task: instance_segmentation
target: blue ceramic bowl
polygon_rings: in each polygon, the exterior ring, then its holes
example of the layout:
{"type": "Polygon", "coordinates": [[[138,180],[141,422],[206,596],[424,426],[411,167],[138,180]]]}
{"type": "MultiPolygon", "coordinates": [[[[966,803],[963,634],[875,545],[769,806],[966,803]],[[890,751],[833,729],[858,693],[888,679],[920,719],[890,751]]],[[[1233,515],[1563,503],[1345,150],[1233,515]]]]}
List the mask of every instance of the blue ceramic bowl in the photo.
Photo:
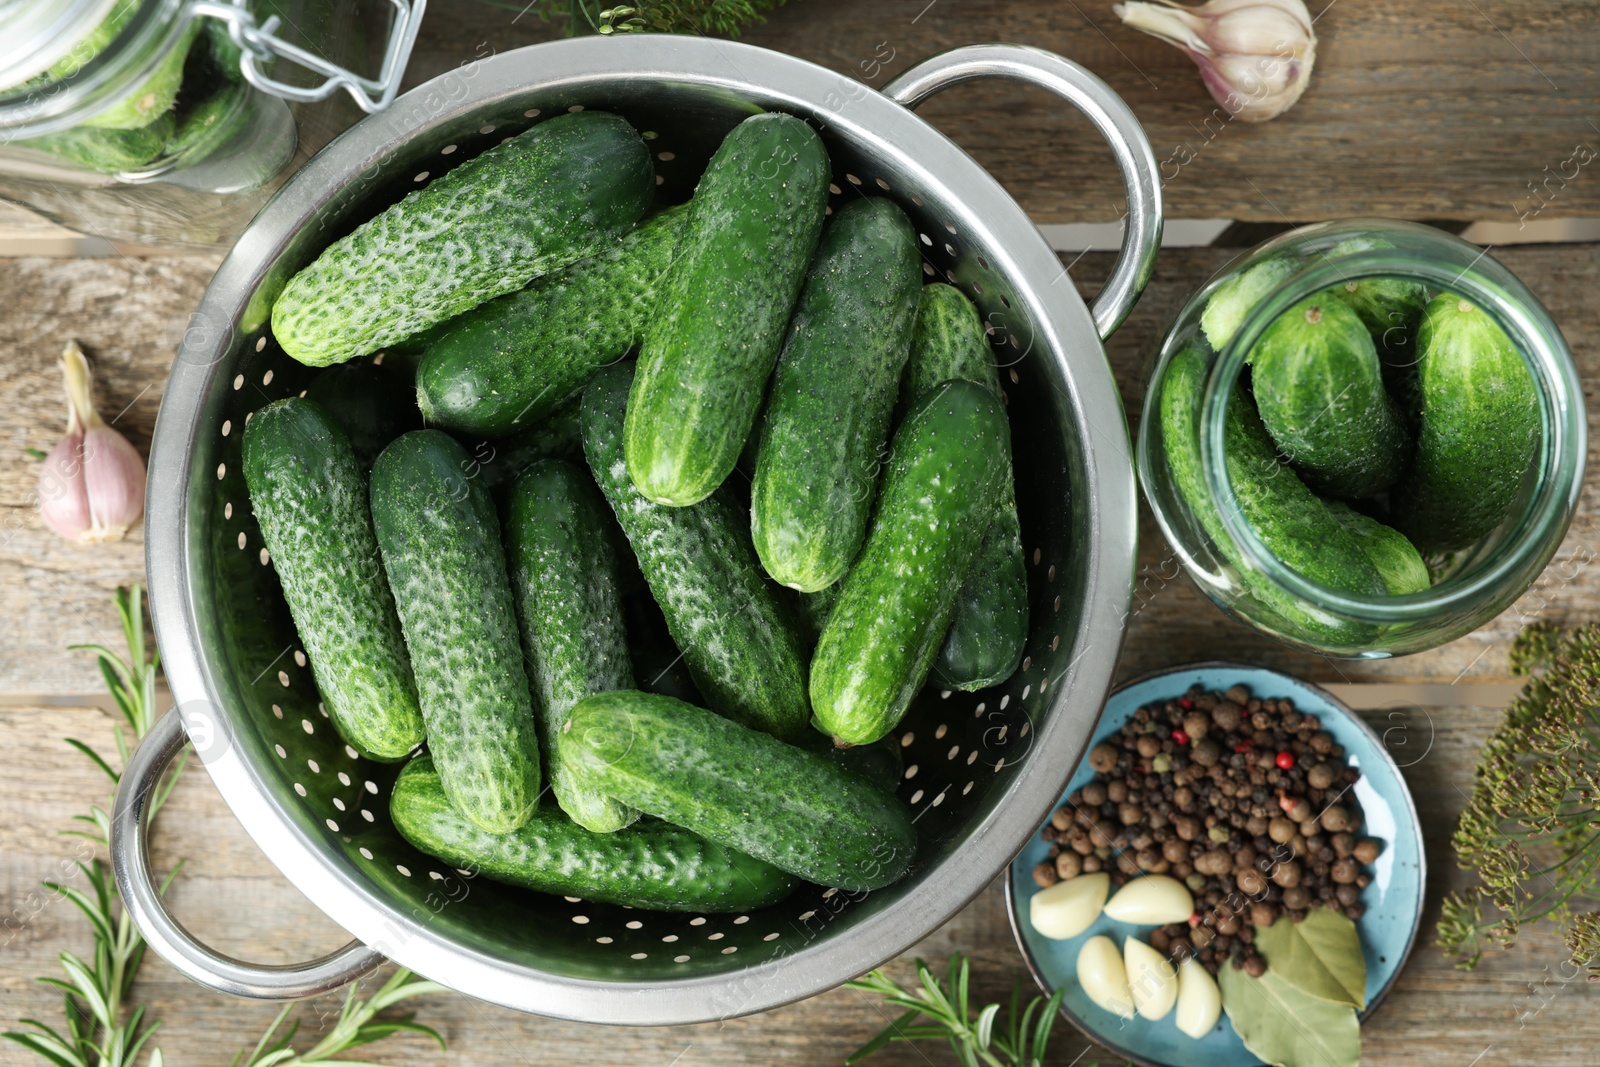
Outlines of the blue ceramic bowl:
{"type": "MultiPolygon", "coordinates": [[[[1357,924],[1367,965],[1367,1018],[1378,1007],[1415,943],[1421,915],[1425,874],[1423,843],[1412,797],[1399,769],[1376,734],[1348,708],[1320,688],[1272,670],[1221,663],[1203,663],[1147,675],[1125,685],[1110,695],[1092,743],[1108,739],[1143,705],[1180,696],[1193,685],[1217,691],[1242,683],[1259,699],[1291,699],[1299,711],[1318,716],[1362,776],[1352,790],[1364,815],[1363,835],[1380,839],[1384,849],[1371,869],[1372,881],[1361,896],[1367,910],[1357,924]]],[[[1082,1031],[1112,1051],[1146,1067],[1243,1067],[1260,1063],[1245,1048],[1224,1013],[1213,1031],[1198,1041],[1178,1032],[1172,1014],[1157,1022],[1121,1019],[1093,1004],[1075,979],[1079,947],[1091,936],[1107,933],[1119,946],[1126,935],[1147,936],[1151,929],[1113,921],[1103,915],[1079,937],[1058,942],[1035,933],[1028,919],[1028,900],[1037,890],[1031,870],[1046,858],[1048,845],[1036,834],[1007,869],[1007,906],[1013,933],[1037,983],[1047,993],[1065,987],[1061,1013],[1082,1031]]],[[[1094,777],[1086,757],[1068,783],[1060,803],[1094,777]]]]}

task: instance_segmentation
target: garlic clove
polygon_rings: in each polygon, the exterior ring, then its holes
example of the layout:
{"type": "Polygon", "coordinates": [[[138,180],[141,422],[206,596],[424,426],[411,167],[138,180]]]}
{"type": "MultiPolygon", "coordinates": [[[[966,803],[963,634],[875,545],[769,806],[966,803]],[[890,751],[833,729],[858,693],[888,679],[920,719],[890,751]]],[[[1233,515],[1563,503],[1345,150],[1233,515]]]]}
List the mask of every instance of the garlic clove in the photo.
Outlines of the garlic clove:
{"type": "Polygon", "coordinates": [[[68,402],[68,429],[66,437],[47,455],[39,474],[37,494],[41,519],[58,535],[76,542],[97,542],[121,539],[144,513],[146,470],[141,456],[123,436],[103,421],[93,406],[90,371],[80,347],[69,342],[61,360],[68,402]]]}
{"type": "Polygon", "coordinates": [[[1077,980],[1092,1002],[1103,1009],[1122,1018],[1132,1018],[1135,1014],[1125,966],[1121,955],[1110,938],[1104,935],[1098,935],[1087,940],[1079,951],[1076,964],[1077,980]]]}
{"type": "Polygon", "coordinates": [[[84,433],[80,430],[72,431],[48,453],[41,467],[37,484],[37,494],[41,518],[53,532],[68,540],[79,540],[83,532],[93,526],[83,469],[84,433]]]}
{"type": "Polygon", "coordinates": [[[89,428],[85,435],[83,448],[85,489],[92,520],[83,540],[92,542],[121,540],[143,515],[146,483],[146,469],[141,456],[126,438],[106,424],[89,428]]]}
{"type": "Polygon", "coordinates": [[[1099,916],[1109,891],[1110,881],[1106,873],[1090,873],[1061,881],[1036,893],[1030,898],[1029,919],[1034,929],[1044,937],[1060,940],[1073,938],[1084,932],[1099,916]]]}
{"type": "Polygon", "coordinates": [[[1124,944],[1124,961],[1127,979],[1137,1014],[1147,1020],[1154,1021],[1162,1019],[1172,1010],[1178,994],[1177,975],[1169,961],[1156,949],[1135,937],[1128,937],[1124,944]]]}
{"type": "Polygon", "coordinates": [[[1146,875],[1127,882],[1105,905],[1104,913],[1112,919],[1137,925],[1158,925],[1187,921],[1194,913],[1193,895],[1185,884],[1165,875],[1146,875]]]}
{"type": "Polygon", "coordinates": [[[1316,41],[1312,20],[1302,0],[1214,0],[1190,9],[1167,0],[1129,0],[1113,7],[1125,24],[1183,49],[1197,65],[1211,95],[1233,116],[1249,122],[1267,121],[1289,109],[1303,94],[1314,66],[1316,41]]]}
{"type": "Polygon", "coordinates": [[[1216,982],[1202,964],[1192,957],[1187,957],[1177,970],[1177,992],[1175,1025],[1179,1031],[1194,1039],[1202,1039],[1216,1026],[1222,1011],[1222,1003],[1219,989],[1216,982]]]}

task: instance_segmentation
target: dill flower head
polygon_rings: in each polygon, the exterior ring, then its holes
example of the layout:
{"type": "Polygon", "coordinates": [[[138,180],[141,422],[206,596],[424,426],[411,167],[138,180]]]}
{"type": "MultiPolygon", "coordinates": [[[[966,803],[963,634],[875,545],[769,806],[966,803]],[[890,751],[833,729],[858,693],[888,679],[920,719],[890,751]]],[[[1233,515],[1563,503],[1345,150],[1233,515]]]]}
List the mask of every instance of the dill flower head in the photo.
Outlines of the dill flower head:
{"type": "Polygon", "coordinates": [[[1472,798],[1461,816],[1453,840],[1459,865],[1478,874],[1478,884],[1445,900],[1437,930],[1439,943],[1468,970],[1476,965],[1486,947],[1512,945],[1522,924],[1546,920],[1563,927],[1573,966],[1586,969],[1591,980],[1600,979],[1600,910],[1581,910],[1600,898],[1600,811],[1595,802],[1600,789],[1600,623],[1565,632],[1543,623],[1523,630],[1511,653],[1513,672],[1531,677],[1482,751],[1475,773],[1472,798]]]}

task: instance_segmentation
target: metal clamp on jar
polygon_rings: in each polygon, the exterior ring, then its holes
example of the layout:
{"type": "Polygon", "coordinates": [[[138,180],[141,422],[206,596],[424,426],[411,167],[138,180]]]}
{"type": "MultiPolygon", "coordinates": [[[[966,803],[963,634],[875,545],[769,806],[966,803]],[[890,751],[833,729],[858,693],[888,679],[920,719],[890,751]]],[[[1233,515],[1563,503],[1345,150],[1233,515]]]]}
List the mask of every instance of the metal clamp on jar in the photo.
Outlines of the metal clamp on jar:
{"type": "Polygon", "coordinates": [[[389,0],[389,6],[300,0],[0,0],[0,23],[8,30],[0,44],[0,196],[89,235],[156,246],[197,247],[227,245],[289,172],[362,114],[383,110],[393,99],[416,37],[426,0],[389,0]],[[377,69],[371,78],[354,71],[377,69]]]}

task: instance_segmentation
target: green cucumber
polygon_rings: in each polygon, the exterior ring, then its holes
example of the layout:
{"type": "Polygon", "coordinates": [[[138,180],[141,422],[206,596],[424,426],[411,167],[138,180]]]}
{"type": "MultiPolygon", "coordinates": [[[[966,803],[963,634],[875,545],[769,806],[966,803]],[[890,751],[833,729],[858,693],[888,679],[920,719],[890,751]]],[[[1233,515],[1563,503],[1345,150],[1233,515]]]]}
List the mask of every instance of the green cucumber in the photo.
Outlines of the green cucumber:
{"type": "Polygon", "coordinates": [[[1268,327],[1252,349],[1252,387],[1260,417],[1280,450],[1315,489],[1341,498],[1369,497],[1391,486],[1405,465],[1409,441],[1403,418],[1384,386],[1381,364],[1373,341],[1360,317],[1343,302],[1321,293],[1289,308],[1268,327]]]}
{"type": "Polygon", "coordinates": [[[899,881],[915,859],[918,835],[906,805],[866,779],[832,761],[673,698],[638,692],[614,692],[589,697],[575,706],[558,742],[564,756],[612,795],[648,813],[817,884],[852,891],[871,891],[899,881]]]}
{"type": "MultiPolygon", "coordinates": [[[[1008,443],[1006,463],[1006,495],[990,523],[976,560],[967,573],[957,597],[955,614],[934,665],[934,674],[943,685],[970,691],[997,684],[1014,673],[1022,657],[1028,631],[1028,595],[1026,566],[1014,496],[1014,480],[1008,443]]],[[[908,409],[917,397],[946,380],[964,380],[980,385],[1003,400],[993,353],[975,307],[959,290],[943,283],[931,283],[922,289],[911,353],[901,394],[902,407],[908,409]]]]}
{"type": "MultiPolygon", "coordinates": [[[[1249,396],[1237,382],[1227,407],[1224,435],[1225,465],[1241,519],[1250,524],[1270,553],[1304,576],[1335,589],[1371,596],[1387,594],[1387,584],[1355,535],[1345,528],[1278,454],[1249,396]]],[[[1209,490],[1200,454],[1199,419],[1208,370],[1207,358],[1198,346],[1189,346],[1174,356],[1163,373],[1160,411],[1163,446],[1175,486],[1224,560],[1236,567],[1244,587],[1257,601],[1280,618],[1286,634],[1309,642],[1359,647],[1376,636],[1376,627],[1340,620],[1305,604],[1265,577],[1244,555],[1229,535],[1209,490]]]]}
{"type": "Polygon", "coordinates": [[[644,212],[655,193],[651,156],[636,132],[624,119],[598,110],[555,116],[463,163],[409,195],[328,247],[285,285],[271,312],[276,341],[295,359],[317,367],[373,352],[524,285],[534,277],[595,254],[621,239],[644,212]]]}
{"type": "MultiPolygon", "coordinates": [[[[1426,285],[1414,280],[1395,276],[1379,275],[1352,278],[1329,289],[1328,294],[1336,297],[1357,313],[1372,336],[1379,353],[1384,356],[1386,364],[1403,358],[1412,351],[1416,330],[1429,299],[1426,285]]],[[[1361,253],[1394,248],[1393,242],[1380,237],[1360,236],[1342,240],[1326,253],[1327,259],[1336,260],[1361,253]]]]}
{"type": "Polygon", "coordinates": [[[1419,592],[1428,589],[1431,583],[1427,565],[1415,547],[1399,532],[1339,501],[1329,500],[1324,502],[1335,519],[1355,536],[1369,559],[1381,575],[1388,593],[1396,596],[1419,592]]]}
{"type": "Polygon", "coordinates": [[[398,832],[417,849],[456,868],[480,873],[493,880],[545,893],[648,910],[712,913],[745,912],[777,903],[794,891],[796,880],[771,865],[654,819],[603,835],[585,829],[552,805],[541,805],[524,825],[509,834],[488,833],[462,817],[447,798],[433,761],[425,756],[406,765],[396,781],[390,803],[390,816],[398,832]]]}
{"type": "Polygon", "coordinates": [[[703,499],[719,486],[733,468],[750,433],[823,223],[831,171],[827,153],[816,133],[802,120],[783,114],[762,114],[745,120],[729,134],[711,160],[696,189],[679,255],[655,318],[646,331],[627,415],[625,452],[628,471],[639,491],[654,502],[683,507],[703,499]]]}
{"type": "Polygon", "coordinates": [[[997,398],[1001,396],[1000,378],[982,321],[975,306],[961,291],[946,283],[934,282],[923,287],[920,293],[910,352],[900,393],[901,411],[908,411],[917,399],[934,387],[951,380],[969,381],[982,386],[997,398]]]}
{"type": "Polygon", "coordinates": [[[611,514],[586,471],[560,460],[542,460],[529,467],[512,486],[507,507],[506,548],[528,670],[535,691],[544,773],[562,810],[583,827],[598,833],[612,832],[635,821],[639,813],[601,793],[562,760],[555,739],[574,703],[595,693],[634,687],[615,558],[610,545],[611,514]]]}
{"type": "Polygon", "coordinates": [[[183,72],[188,53],[205,21],[196,17],[182,30],[178,39],[170,48],[144,82],[132,90],[120,94],[114,104],[84,120],[83,125],[103,129],[132,129],[145,126],[172,109],[183,83],[183,72]]]}
{"type": "Polygon", "coordinates": [[[648,501],[631,482],[624,459],[623,435],[633,366],[621,364],[600,371],[585,390],[582,407],[584,449],[592,473],[615,513],[696,684],[714,711],[789,741],[809,727],[804,652],[792,618],[760,571],[743,514],[720,493],[688,507],[669,507],[648,501]]]}
{"type": "Polygon", "coordinates": [[[888,793],[894,794],[903,780],[904,764],[899,740],[890,735],[873,744],[839,748],[823,733],[812,729],[799,743],[798,747],[823,755],[845,769],[862,777],[888,793]]]}
{"type": "Polygon", "coordinates": [[[927,677],[954,614],[959,589],[1005,496],[1009,434],[1002,403],[979,384],[951,380],[920,398],[896,433],[889,453],[889,465],[865,548],[850,571],[822,633],[811,665],[810,694],[818,721],[838,742],[866,745],[884,736],[898,723],[927,677]]]}
{"type": "Polygon", "coordinates": [[[129,129],[102,129],[86,126],[75,126],[57,133],[16,141],[19,146],[47,152],[100,173],[115,173],[141,168],[162,155],[175,130],[175,121],[171,112],[165,112],[145,126],[129,129]]]}
{"type": "Polygon", "coordinates": [[[639,343],[684,228],[687,207],[677,207],[656,216],[601,253],[450,320],[430,343],[417,372],[417,402],[429,422],[456,432],[495,438],[534,424],[574,396],[597,368],[620,359],[639,343]]]}
{"type": "Polygon", "coordinates": [[[811,593],[801,593],[796,595],[795,611],[797,619],[802,625],[811,646],[815,645],[837,600],[843,585],[842,580],[821,590],[811,593]]]}
{"type": "Polygon", "coordinates": [[[418,430],[400,437],[379,456],[372,470],[370,493],[373,523],[411,657],[431,752],[441,772],[445,790],[458,810],[476,825],[492,833],[507,833],[526,822],[540,793],[540,758],[528,681],[523,668],[517,621],[494,506],[480,480],[467,476],[474,462],[462,446],[438,430],[418,430]]]}
{"type": "Polygon", "coordinates": [[[1429,303],[1419,328],[1417,373],[1421,402],[1420,426],[1414,456],[1404,477],[1389,494],[1393,524],[1424,552],[1466,548],[1507,519],[1534,459],[1543,428],[1538,389],[1525,357],[1492,317],[1463,298],[1446,291],[1429,303]]]}
{"type": "Polygon", "coordinates": [[[959,589],[953,619],[935,660],[933,675],[942,685],[971,692],[1001,683],[1014,674],[1022,658],[1027,637],[1028,612],[1026,565],[1017,510],[1008,493],[1008,500],[995,511],[978,552],[959,589]]]}
{"type": "Polygon", "coordinates": [[[512,484],[529,466],[542,459],[565,459],[583,462],[579,398],[575,397],[536,423],[513,435],[490,441],[477,441],[471,451],[485,456],[481,475],[488,489],[495,494],[512,484]]]}
{"type": "Polygon", "coordinates": [[[806,593],[823,589],[844,576],[860,549],[873,504],[898,384],[907,360],[921,282],[921,261],[914,228],[902,210],[886,198],[857,199],[837,212],[825,229],[807,274],[770,389],[753,478],[751,532],[758,556],[772,579],[806,593]]]}
{"type": "Polygon", "coordinates": [[[367,362],[353,362],[325,369],[314,378],[306,392],[306,397],[320,404],[344,429],[364,470],[369,470],[377,457],[389,443],[403,434],[421,427],[422,420],[406,383],[381,366],[367,362]]]}
{"type": "Polygon", "coordinates": [[[1221,353],[1252,310],[1296,270],[1296,260],[1280,255],[1263,260],[1228,278],[1213,291],[1201,315],[1201,327],[1207,341],[1216,352],[1221,353]]]}
{"type": "Polygon", "coordinates": [[[423,718],[395,604],[385,580],[368,509],[365,475],[349,440],[333,417],[312,401],[291,397],[255,411],[246,425],[242,446],[243,468],[251,504],[330,719],[347,743],[373,759],[398,760],[424,740],[423,718]]]}

